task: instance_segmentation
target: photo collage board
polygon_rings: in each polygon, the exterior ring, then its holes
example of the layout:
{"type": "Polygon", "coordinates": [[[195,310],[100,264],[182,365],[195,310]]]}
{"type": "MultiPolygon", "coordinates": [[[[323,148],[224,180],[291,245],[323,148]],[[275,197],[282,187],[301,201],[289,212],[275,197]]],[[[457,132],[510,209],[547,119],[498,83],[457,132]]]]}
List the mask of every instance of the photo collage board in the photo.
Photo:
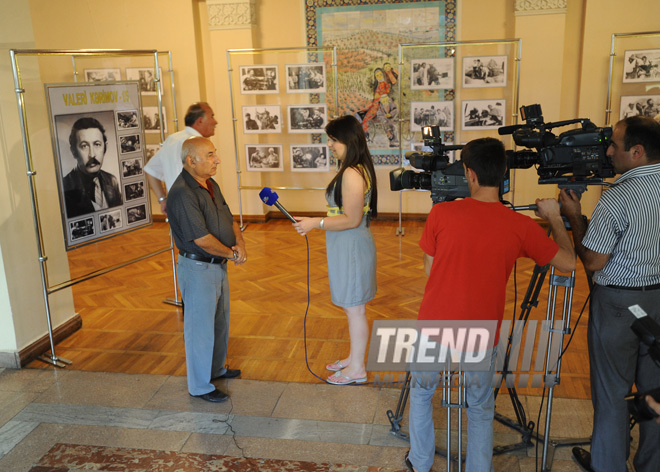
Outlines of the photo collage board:
{"type": "Polygon", "coordinates": [[[152,221],[147,180],[143,169],[146,162],[145,131],[141,117],[141,101],[139,82],[96,82],[90,83],[45,84],[51,129],[66,246],[68,250],[80,245],[150,224],[152,221]]]}
{"type": "Polygon", "coordinates": [[[614,35],[612,49],[616,53],[611,56],[610,95],[609,99],[611,114],[606,112],[608,124],[613,125],[618,121],[633,116],[647,116],[660,120],[660,32],[619,35],[614,35]]]}
{"type": "MultiPolygon", "coordinates": [[[[158,108],[158,94],[157,79],[154,66],[146,67],[125,67],[122,73],[122,68],[91,68],[82,70],[85,82],[108,82],[124,80],[131,81],[137,81],[142,99],[142,107],[140,113],[140,118],[145,135],[145,141],[144,146],[146,158],[145,164],[160,149],[161,135],[161,118],[158,108]]],[[[167,106],[162,104],[162,120],[164,137],[167,137],[168,133],[176,131],[168,129],[168,118],[171,119],[170,112],[167,106]]],[[[158,76],[161,82],[161,99],[165,97],[167,88],[165,84],[167,79],[163,75],[162,67],[159,67],[158,76]]]]}
{"type": "Polygon", "coordinates": [[[243,154],[240,159],[248,172],[325,172],[329,171],[331,158],[329,150],[323,139],[325,127],[332,116],[324,99],[327,93],[333,93],[332,81],[329,77],[333,70],[324,59],[329,54],[317,53],[287,55],[291,63],[253,64],[238,65],[235,80],[239,93],[234,92],[238,152],[243,154]],[[301,62],[302,57],[309,62],[301,62]]]}
{"type": "MultiPolygon", "coordinates": [[[[484,43],[464,43],[403,45],[401,49],[401,85],[402,151],[432,152],[432,148],[423,143],[422,129],[429,126],[437,126],[441,133],[441,142],[445,145],[460,145],[478,137],[497,136],[498,128],[513,124],[517,102],[517,83],[519,62],[518,58],[519,40],[503,40],[484,43]]],[[[450,163],[454,160],[456,152],[448,152],[450,163]]],[[[401,165],[406,166],[410,163],[403,157],[401,165]]]]}

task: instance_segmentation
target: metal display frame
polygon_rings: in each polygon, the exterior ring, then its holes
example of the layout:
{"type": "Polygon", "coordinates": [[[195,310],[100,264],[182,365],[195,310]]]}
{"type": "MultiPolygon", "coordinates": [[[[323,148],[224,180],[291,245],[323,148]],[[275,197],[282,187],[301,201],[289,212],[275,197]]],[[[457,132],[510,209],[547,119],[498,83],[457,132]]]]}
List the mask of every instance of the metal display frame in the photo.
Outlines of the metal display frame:
{"type": "MultiPolygon", "coordinates": [[[[154,61],[155,79],[160,123],[164,123],[162,107],[162,87],[159,64],[158,54],[167,54],[169,58],[169,67],[175,126],[178,130],[178,120],[176,114],[175,94],[171,52],[160,52],[156,50],[131,50],[109,49],[105,50],[27,49],[9,49],[20,123],[28,180],[34,227],[36,237],[42,289],[45,306],[50,347],[50,355],[45,353],[37,359],[58,367],[65,367],[72,364],[70,360],[56,356],[49,297],[53,293],[128,265],[168,251],[172,253],[174,276],[175,304],[181,304],[178,301],[174,247],[171,235],[169,247],[156,250],[128,261],[98,270],[89,273],[55,285],[50,285],[48,278],[47,257],[44,247],[44,241],[36,187],[36,172],[32,155],[28,125],[28,117],[25,103],[23,83],[19,65],[19,56],[70,56],[72,62],[74,82],[78,82],[78,75],[76,59],[83,57],[133,57],[152,56],[154,61]]],[[[165,138],[163,125],[160,130],[161,144],[165,138]]]]}
{"type": "MultiPolygon", "coordinates": [[[[262,186],[243,185],[241,181],[241,159],[239,155],[239,141],[239,133],[242,129],[242,122],[238,120],[242,115],[241,108],[246,102],[240,98],[245,96],[255,99],[255,94],[244,95],[234,91],[234,80],[240,81],[236,67],[239,61],[235,58],[242,56],[260,59],[269,54],[279,55],[284,54],[292,55],[299,53],[303,54],[309,59],[314,59],[330,53],[332,58],[330,65],[326,63],[326,75],[331,66],[333,77],[333,89],[321,93],[309,91],[309,95],[317,95],[316,99],[321,95],[333,94],[334,107],[328,106],[328,119],[337,118],[338,99],[337,47],[293,47],[288,48],[235,49],[228,49],[226,53],[230,91],[230,101],[232,116],[237,187],[239,209],[240,229],[244,230],[242,195],[242,190],[261,190],[262,186]]],[[[260,104],[261,106],[270,104],[276,99],[281,106],[283,102],[283,97],[294,95],[299,98],[300,93],[288,94],[284,85],[280,84],[280,93],[271,93],[263,95],[270,102],[260,104]]],[[[271,186],[275,190],[321,190],[325,191],[325,187],[288,186],[271,186]]],[[[283,67],[288,63],[277,62],[280,74],[284,71],[283,67]]],[[[254,60],[249,64],[257,67],[263,64],[254,60]]],[[[313,138],[313,143],[322,143],[321,138],[313,138]]],[[[278,135],[289,134],[283,129],[278,135]]],[[[306,62],[313,65],[315,62],[306,62]]],[[[324,101],[318,101],[319,105],[324,101]]],[[[326,83],[330,82],[326,78],[326,83]]]]}
{"type": "MultiPolygon", "coordinates": [[[[510,114],[505,113],[511,120],[507,125],[518,124],[518,114],[522,44],[522,39],[504,39],[500,40],[451,41],[443,42],[398,44],[399,99],[399,118],[400,156],[399,165],[403,165],[404,145],[404,130],[406,126],[409,134],[419,133],[421,142],[421,132],[410,132],[410,110],[411,98],[418,89],[413,90],[409,80],[407,88],[401,85],[405,78],[410,78],[411,59],[436,58],[440,59],[451,57],[455,58],[454,69],[454,89],[444,89],[444,98],[439,92],[437,98],[453,102],[453,112],[454,130],[449,134],[454,144],[460,144],[461,133],[473,133],[478,130],[462,130],[459,118],[461,100],[499,99],[498,94],[511,101],[506,107],[510,114]],[[463,87],[461,80],[463,74],[462,59],[466,57],[496,56],[508,56],[507,87],[463,87]],[[506,53],[497,51],[506,48],[506,53]]],[[[402,225],[403,192],[415,192],[419,190],[401,190],[399,194],[399,225],[395,233],[401,237],[406,233],[402,225]]],[[[515,170],[511,174],[511,202],[515,193],[515,170]]],[[[497,134],[497,130],[483,130],[484,135],[497,134]]],[[[446,135],[443,131],[443,142],[446,135]]]]}
{"type": "MultiPolygon", "coordinates": [[[[630,45],[630,47],[636,49],[642,47],[656,49],[660,50],[660,31],[654,31],[650,32],[622,33],[616,33],[612,34],[609,58],[609,65],[608,88],[606,100],[605,121],[605,126],[611,126],[611,116],[613,111],[612,102],[614,91],[614,82],[615,72],[619,72],[619,77],[623,77],[623,63],[624,57],[619,55],[617,46],[619,41],[626,41],[636,39],[641,40],[639,45],[630,45]],[[620,64],[615,64],[615,60],[618,56],[622,59],[620,64]],[[653,39],[656,41],[645,41],[649,39],[653,39]]],[[[622,83],[618,89],[618,97],[621,98],[621,90],[624,88],[632,89],[637,88],[642,91],[642,94],[649,89],[642,81],[637,83],[628,85],[622,83]],[[641,90],[646,88],[647,90],[641,90]]],[[[657,94],[660,95],[660,80],[654,88],[658,90],[657,94]]],[[[615,123],[619,121],[617,117],[615,123]]]]}

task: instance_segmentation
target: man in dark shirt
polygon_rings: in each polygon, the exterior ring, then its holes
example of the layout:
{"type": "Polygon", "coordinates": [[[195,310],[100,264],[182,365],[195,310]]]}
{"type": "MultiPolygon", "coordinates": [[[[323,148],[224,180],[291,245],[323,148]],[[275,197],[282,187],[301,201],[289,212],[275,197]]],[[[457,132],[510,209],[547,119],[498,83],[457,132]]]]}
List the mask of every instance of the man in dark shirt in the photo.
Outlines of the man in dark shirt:
{"type": "Polygon", "coordinates": [[[122,205],[122,197],[117,180],[115,176],[101,169],[107,148],[107,139],[104,128],[99,121],[91,117],[84,117],[77,120],[72,127],[69,138],[70,149],[77,162],[77,166],[62,180],[67,218],[71,218],[101,210],[122,205]]]}
{"type": "Polygon", "coordinates": [[[230,299],[227,272],[227,261],[231,260],[237,265],[245,262],[247,258],[245,246],[240,229],[233,217],[217,183],[211,177],[215,175],[220,162],[212,141],[202,137],[192,137],[184,141],[182,148],[183,170],[170,189],[167,201],[167,212],[173,237],[180,254],[177,265],[177,274],[185,308],[184,331],[188,388],[190,395],[212,402],[223,402],[229,397],[210,382],[215,379],[239,377],[240,370],[227,369],[225,365],[230,317],[230,299]]]}

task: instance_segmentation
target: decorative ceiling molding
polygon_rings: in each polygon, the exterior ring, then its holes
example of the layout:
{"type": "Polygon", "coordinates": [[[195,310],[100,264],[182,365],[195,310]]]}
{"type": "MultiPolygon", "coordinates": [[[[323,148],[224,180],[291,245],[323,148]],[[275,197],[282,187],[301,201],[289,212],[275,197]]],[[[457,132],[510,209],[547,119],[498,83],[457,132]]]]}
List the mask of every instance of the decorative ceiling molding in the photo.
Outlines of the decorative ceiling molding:
{"type": "Polygon", "coordinates": [[[209,22],[209,30],[246,29],[256,26],[256,11],[255,4],[256,0],[206,0],[209,22]]]}
{"type": "Polygon", "coordinates": [[[530,15],[555,14],[565,14],[567,9],[567,0],[515,0],[515,16],[530,15]]]}

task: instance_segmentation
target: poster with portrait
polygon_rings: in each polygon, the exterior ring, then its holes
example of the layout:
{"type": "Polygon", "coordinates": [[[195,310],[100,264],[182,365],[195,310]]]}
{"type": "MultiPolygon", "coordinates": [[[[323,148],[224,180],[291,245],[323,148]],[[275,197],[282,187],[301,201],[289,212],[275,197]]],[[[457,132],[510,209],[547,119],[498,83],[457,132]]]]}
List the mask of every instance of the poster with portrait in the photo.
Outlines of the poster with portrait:
{"type": "Polygon", "coordinates": [[[326,92],[326,71],[324,62],[316,64],[290,64],[286,65],[286,76],[287,80],[286,87],[287,93],[322,93],[326,92]]]}
{"type": "Polygon", "coordinates": [[[267,144],[267,145],[245,145],[246,155],[247,171],[257,171],[264,172],[283,171],[283,164],[282,145],[267,144]]]}
{"type": "Polygon", "coordinates": [[[277,65],[250,65],[239,67],[241,90],[241,94],[275,94],[279,93],[279,81],[277,65]]]}
{"type": "Polygon", "coordinates": [[[319,144],[290,145],[291,165],[291,170],[295,172],[325,172],[329,171],[329,150],[327,145],[319,144]]]}
{"type": "Polygon", "coordinates": [[[434,59],[415,59],[411,60],[411,79],[410,81],[412,90],[423,90],[454,89],[454,58],[436,58],[434,59]]]}
{"type": "MultiPolygon", "coordinates": [[[[138,81],[141,93],[144,95],[157,95],[157,88],[155,72],[155,68],[132,68],[126,67],[126,80],[138,81]]],[[[162,69],[159,67],[159,76],[161,81],[163,80],[162,69]]]]}
{"type": "Polygon", "coordinates": [[[138,82],[45,84],[48,106],[64,233],[67,250],[125,231],[138,228],[152,222],[148,196],[148,185],[143,170],[145,160],[144,131],[141,122],[135,118],[142,105],[138,82]],[[129,208],[142,207],[141,217],[129,216],[129,208]]]}
{"type": "Polygon", "coordinates": [[[506,101],[503,99],[496,99],[494,100],[469,100],[463,101],[461,105],[462,125],[462,130],[483,130],[496,129],[506,124],[504,115],[506,108],[506,101]]]}
{"type": "Polygon", "coordinates": [[[623,67],[623,83],[646,82],[660,82],[660,49],[654,49],[652,50],[631,50],[625,51],[623,67]]]}
{"type": "Polygon", "coordinates": [[[429,101],[427,102],[411,102],[410,107],[411,114],[410,123],[410,131],[415,132],[421,131],[422,127],[431,126],[438,126],[441,131],[453,131],[454,127],[453,101],[429,101]]]}
{"type": "Polygon", "coordinates": [[[474,56],[472,57],[464,57],[462,63],[462,79],[463,87],[467,88],[506,87],[508,56],[474,56]]]}

